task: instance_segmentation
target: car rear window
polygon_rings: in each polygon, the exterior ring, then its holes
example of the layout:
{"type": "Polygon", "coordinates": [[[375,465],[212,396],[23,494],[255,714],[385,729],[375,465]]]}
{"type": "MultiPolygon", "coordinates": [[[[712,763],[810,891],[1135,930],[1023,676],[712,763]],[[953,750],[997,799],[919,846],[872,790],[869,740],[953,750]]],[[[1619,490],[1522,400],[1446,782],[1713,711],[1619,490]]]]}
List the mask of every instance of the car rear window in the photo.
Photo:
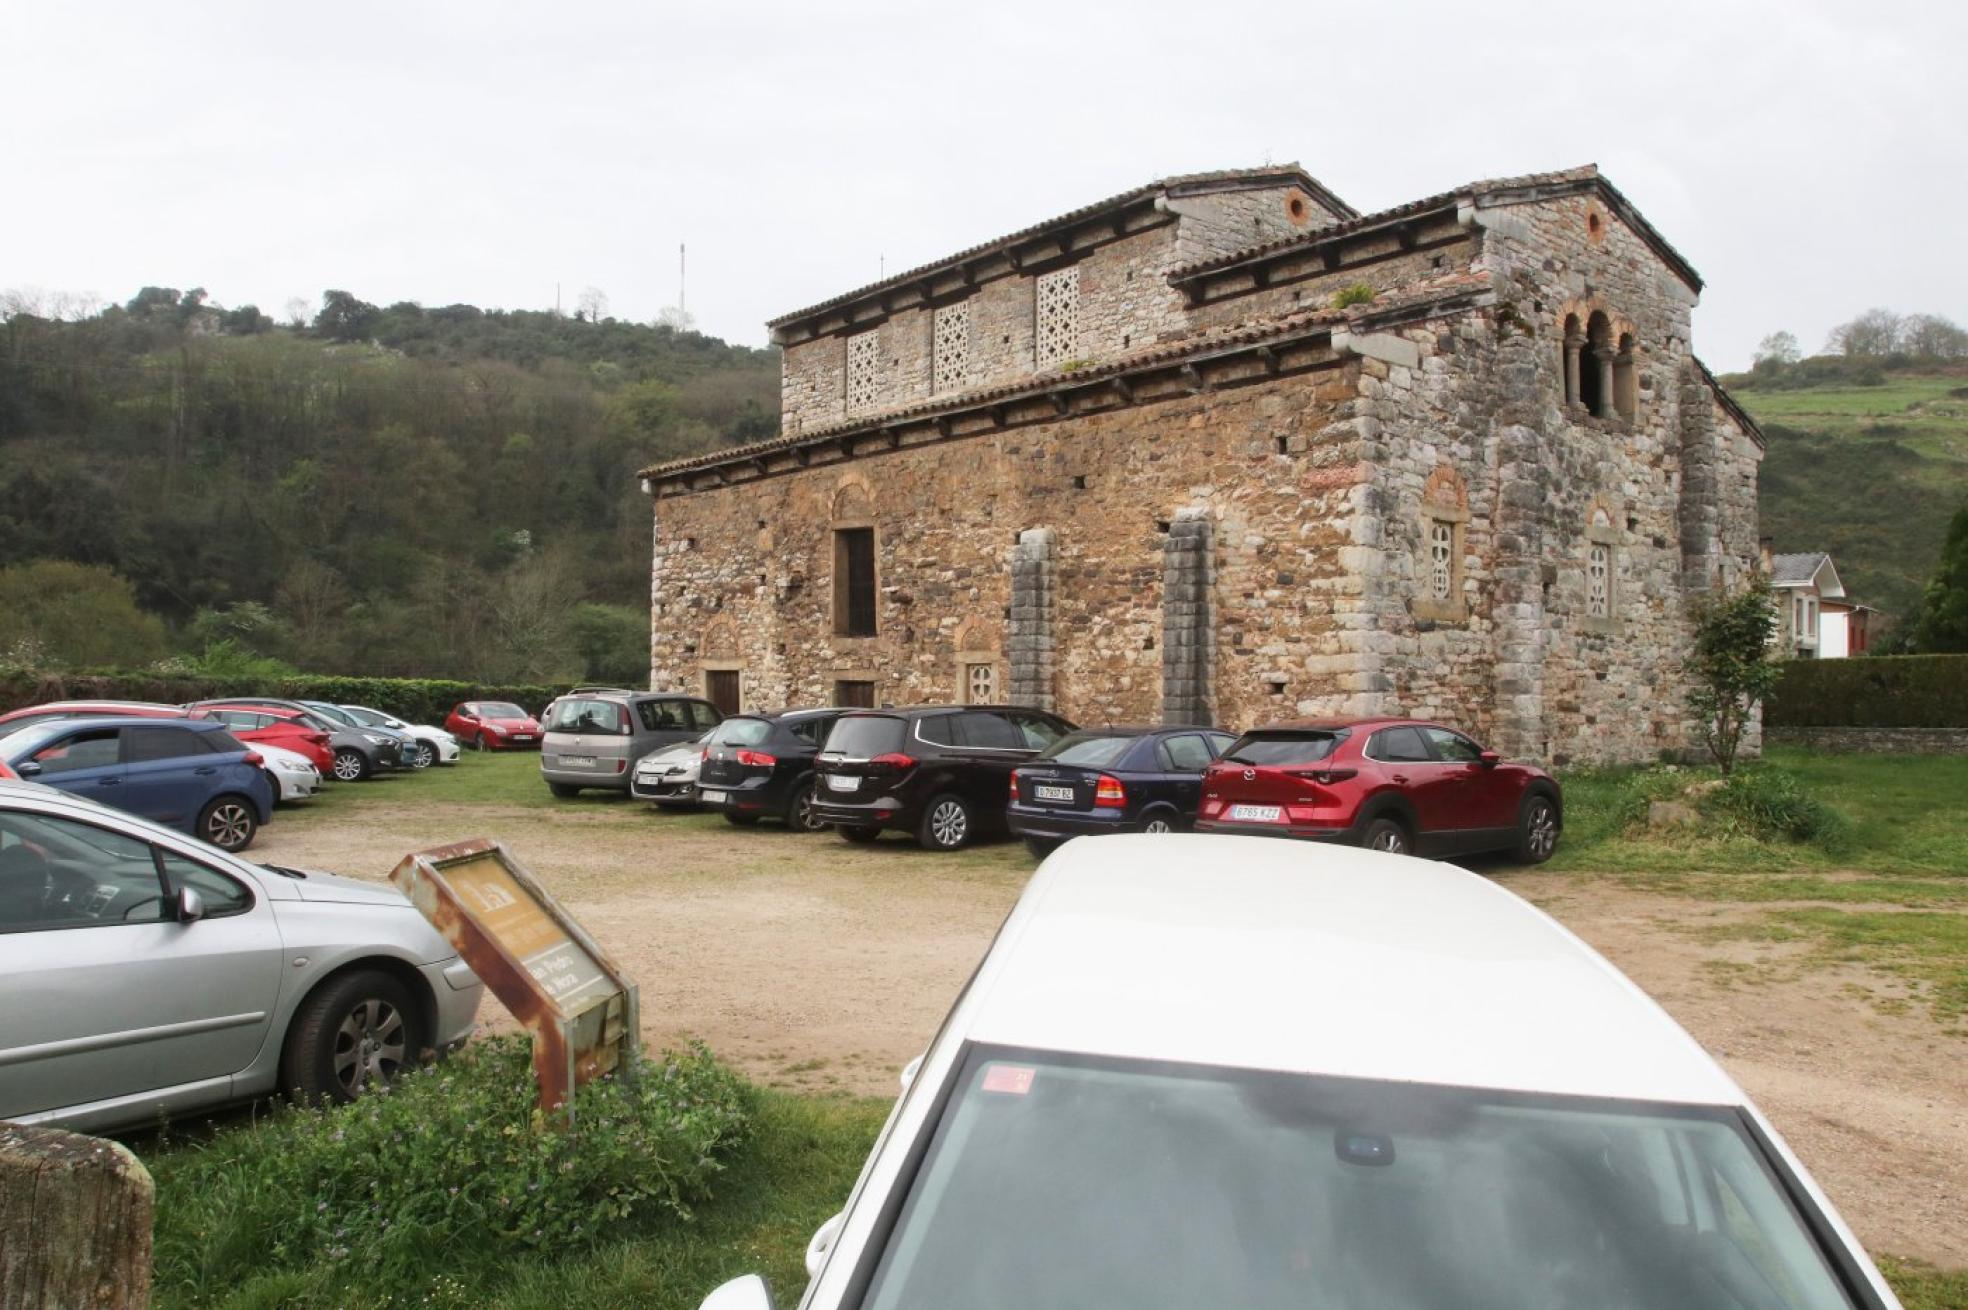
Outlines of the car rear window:
{"type": "Polygon", "coordinates": [[[1221,758],[1227,762],[1264,766],[1285,765],[1315,762],[1327,758],[1341,741],[1340,734],[1329,732],[1290,732],[1282,733],[1245,734],[1221,758]]]}
{"type": "Polygon", "coordinates": [[[1134,735],[1105,735],[1076,733],[1063,737],[1039,755],[1038,760],[1066,765],[1097,768],[1113,766],[1139,739],[1134,735]]]}
{"type": "Polygon", "coordinates": [[[711,734],[707,742],[712,745],[753,745],[763,741],[771,734],[772,726],[767,720],[755,718],[734,717],[723,720],[711,734]]]}
{"type": "Polygon", "coordinates": [[[904,720],[890,716],[872,715],[847,715],[837,720],[826,739],[825,750],[852,758],[868,758],[900,750],[903,743],[904,720]]]}
{"type": "MultiPolygon", "coordinates": [[[[546,732],[626,735],[627,721],[623,706],[610,701],[583,699],[563,699],[554,704],[546,732]]],[[[487,710],[486,717],[499,717],[487,710]]]]}

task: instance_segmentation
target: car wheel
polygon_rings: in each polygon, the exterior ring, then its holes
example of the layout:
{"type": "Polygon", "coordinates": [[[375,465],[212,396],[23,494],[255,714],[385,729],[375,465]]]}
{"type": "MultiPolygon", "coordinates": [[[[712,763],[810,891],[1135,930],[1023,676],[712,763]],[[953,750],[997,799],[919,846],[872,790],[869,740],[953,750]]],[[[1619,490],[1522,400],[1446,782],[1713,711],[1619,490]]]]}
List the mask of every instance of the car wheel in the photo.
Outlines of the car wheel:
{"type": "Polygon", "coordinates": [[[333,774],[339,780],[347,782],[359,781],[368,777],[371,770],[367,758],[360,752],[352,748],[344,748],[335,752],[332,767],[333,774]]]}
{"type": "Polygon", "coordinates": [[[425,1043],[416,1007],[404,984],[386,973],[364,970],[336,978],[306,1000],[298,1013],[283,1055],[282,1085],[305,1103],[354,1101],[370,1083],[388,1083],[415,1064],[425,1043]]]}
{"type": "Polygon", "coordinates": [[[197,832],[202,839],[223,850],[233,852],[244,850],[251,844],[258,826],[258,820],[251,802],[239,795],[225,795],[215,799],[206,806],[199,816],[197,832]]]}
{"type": "Polygon", "coordinates": [[[1061,843],[1054,839],[1029,836],[1024,838],[1024,843],[1029,853],[1035,858],[1042,860],[1051,854],[1061,843]]]}
{"type": "Polygon", "coordinates": [[[570,799],[578,796],[582,789],[579,785],[549,781],[548,786],[551,794],[555,797],[561,799],[570,799]]]}
{"type": "Polygon", "coordinates": [[[470,739],[470,743],[473,749],[477,751],[482,752],[488,749],[486,745],[484,737],[482,733],[474,733],[470,739]]]}
{"type": "Polygon", "coordinates": [[[270,804],[279,805],[285,798],[277,776],[270,770],[262,770],[270,791],[270,804]]]}
{"type": "Polygon", "coordinates": [[[966,845],[972,834],[972,817],[968,806],[960,797],[949,794],[934,797],[926,808],[918,827],[918,842],[922,847],[933,850],[954,851],[966,845]]]}
{"type": "Polygon", "coordinates": [[[1362,845],[1368,849],[1397,854],[1412,854],[1412,843],[1406,828],[1396,820],[1388,818],[1376,818],[1368,824],[1362,836],[1362,845]]]}
{"type": "Polygon", "coordinates": [[[787,826],[801,832],[815,832],[823,830],[827,824],[817,816],[814,807],[813,782],[809,780],[797,786],[789,802],[785,816],[787,826]]]}
{"type": "Polygon", "coordinates": [[[725,821],[732,826],[743,827],[751,827],[758,823],[760,815],[753,813],[743,813],[731,811],[725,811],[723,815],[725,821]]]}
{"type": "Polygon", "coordinates": [[[418,741],[410,753],[406,762],[412,770],[424,770],[435,764],[437,759],[437,748],[429,741],[418,741]]]}
{"type": "Polygon", "coordinates": [[[1172,815],[1166,811],[1157,811],[1148,814],[1137,827],[1137,831],[1146,834],[1164,834],[1177,831],[1177,825],[1172,815]]]}
{"type": "Polygon", "coordinates": [[[1555,851],[1559,835],[1559,824],[1557,807],[1549,796],[1539,793],[1527,797],[1521,813],[1515,855],[1517,862],[1525,864],[1541,864],[1550,858],[1555,851]]]}
{"type": "Polygon", "coordinates": [[[847,841],[857,844],[865,844],[874,842],[879,838],[881,831],[880,827],[861,825],[835,825],[837,833],[847,841]]]}

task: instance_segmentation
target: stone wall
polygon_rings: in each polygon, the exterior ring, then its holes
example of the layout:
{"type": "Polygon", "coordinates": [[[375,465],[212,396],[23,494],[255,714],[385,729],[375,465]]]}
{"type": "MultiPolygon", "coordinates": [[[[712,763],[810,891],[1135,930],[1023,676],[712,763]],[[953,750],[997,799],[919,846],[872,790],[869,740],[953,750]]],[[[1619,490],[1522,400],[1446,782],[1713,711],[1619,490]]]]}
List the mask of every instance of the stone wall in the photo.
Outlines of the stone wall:
{"type": "Polygon", "coordinates": [[[1241,189],[1170,197],[1169,208],[1183,217],[1173,254],[1175,263],[1187,263],[1233,253],[1258,245],[1333,225],[1341,219],[1298,186],[1241,189]]]}
{"type": "Polygon", "coordinates": [[[1766,739],[1772,744],[1803,746],[1817,751],[1937,755],[1968,755],[1968,728],[1940,728],[1821,727],[1815,728],[1779,727],[1766,729],[1766,739]]]}

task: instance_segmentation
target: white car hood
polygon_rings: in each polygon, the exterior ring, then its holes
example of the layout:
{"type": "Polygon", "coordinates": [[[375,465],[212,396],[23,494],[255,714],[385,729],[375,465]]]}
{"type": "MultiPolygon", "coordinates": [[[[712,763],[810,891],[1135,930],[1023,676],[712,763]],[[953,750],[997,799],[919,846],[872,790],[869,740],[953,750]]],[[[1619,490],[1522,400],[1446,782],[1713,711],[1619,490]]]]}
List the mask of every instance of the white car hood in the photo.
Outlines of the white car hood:
{"type": "Polygon", "coordinates": [[[410,909],[410,901],[392,886],[353,879],[327,873],[307,871],[305,877],[292,883],[301,900],[315,902],[385,905],[410,909]]]}

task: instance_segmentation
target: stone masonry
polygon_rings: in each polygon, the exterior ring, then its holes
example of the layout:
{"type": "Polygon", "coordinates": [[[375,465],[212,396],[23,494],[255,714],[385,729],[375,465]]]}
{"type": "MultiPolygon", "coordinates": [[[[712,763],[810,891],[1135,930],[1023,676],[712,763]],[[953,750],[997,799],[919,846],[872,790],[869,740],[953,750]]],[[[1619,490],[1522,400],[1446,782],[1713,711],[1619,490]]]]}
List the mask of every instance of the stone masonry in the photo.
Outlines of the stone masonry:
{"type": "Polygon", "coordinates": [[[1755,478],[1763,438],[1690,351],[1690,317],[1701,279],[1594,168],[1481,183],[1363,216],[1294,167],[1201,175],[1153,184],[774,321],[786,357],[783,430],[777,439],[644,470],[655,508],[651,684],[699,690],[709,663],[738,664],[747,705],[829,703],[842,682],[874,682],[878,704],[994,698],[1050,707],[1078,722],[1208,721],[1234,728],[1301,716],[1403,712],[1454,723],[1510,753],[1550,762],[1632,760],[1685,753],[1693,745],[1682,680],[1692,597],[1739,581],[1756,559],[1755,478]],[[867,577],[839,577],[847,537],[872,531],[875,563],[867,577]],[[845,610],[850,583],[875,596],[872,615],[845,610]]]}

